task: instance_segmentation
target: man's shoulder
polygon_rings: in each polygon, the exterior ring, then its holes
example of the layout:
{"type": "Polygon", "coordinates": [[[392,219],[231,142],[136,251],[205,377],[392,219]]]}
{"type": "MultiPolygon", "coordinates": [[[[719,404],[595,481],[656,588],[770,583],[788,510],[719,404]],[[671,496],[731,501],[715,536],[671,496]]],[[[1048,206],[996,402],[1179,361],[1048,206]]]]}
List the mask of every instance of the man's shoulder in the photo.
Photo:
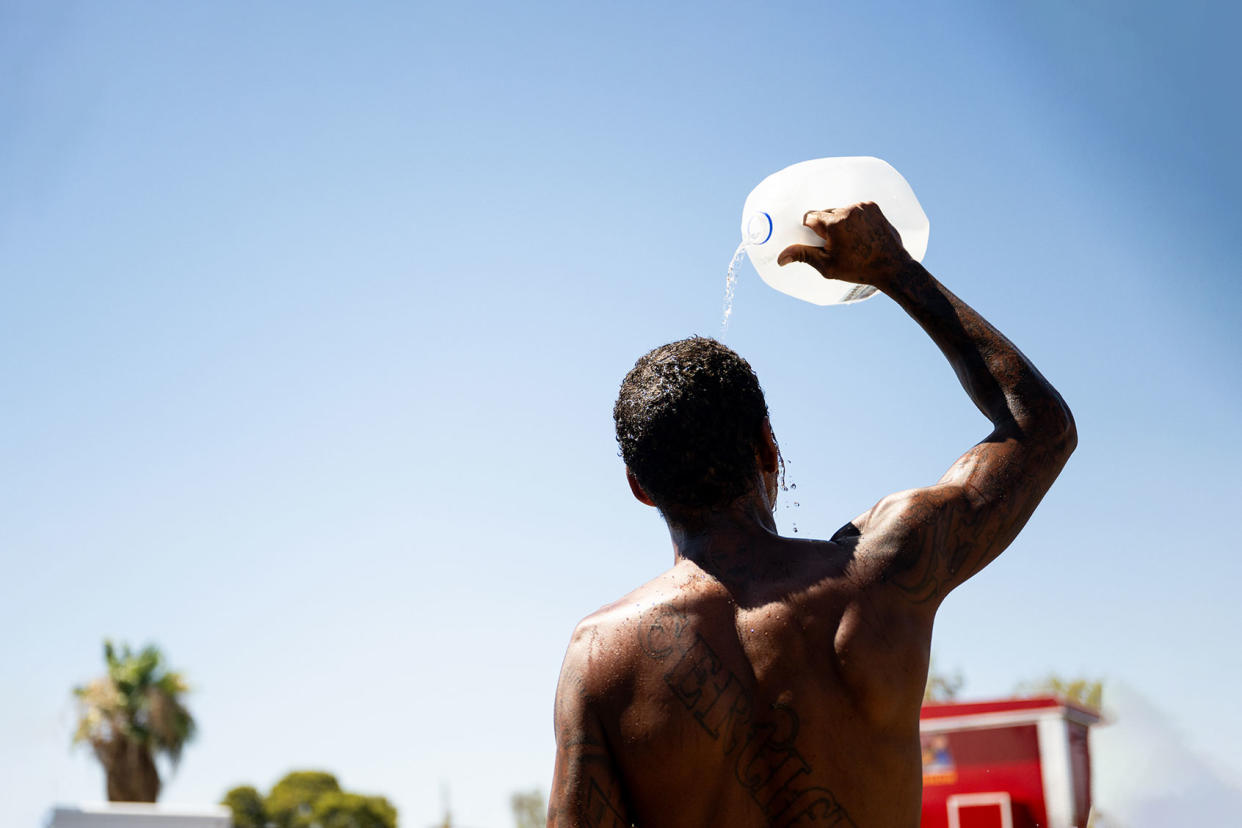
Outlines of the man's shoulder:
{"type": "Polygon", "coordinates": [[[691,594],[678,567],[673,567],[621,597],[599,608],[579,621],[574,630],[574,642],[611,641],[621,636],[631,635],[642,619],[660,607],[685,604],[691,594]]]}
{"type": "Polygon", "coordinates": [[[569,647],[569,655],[593,675],[605,675],[626,672],[636,666],[635,660],[642,652],[645,631],[654,624],[659,624],[670,618],[685,618],[698,614],[704,599],[699,581],[703,577],[690,567],[675,566],[616,600],[601,607],[583,618],[575,627],[569,647]]]}
{"type": "Polygon", "coordinates": [[[850,550],[855,571],[867,581],[885,580],[892,567],[908,557],[912,549],[927,546],[927,530],[934,526],[935,515],[953,496],[952,486],[938,485],[896,492],[881,499],[875,505],[846,524],[830,539],[841,544],[850,550]]]}

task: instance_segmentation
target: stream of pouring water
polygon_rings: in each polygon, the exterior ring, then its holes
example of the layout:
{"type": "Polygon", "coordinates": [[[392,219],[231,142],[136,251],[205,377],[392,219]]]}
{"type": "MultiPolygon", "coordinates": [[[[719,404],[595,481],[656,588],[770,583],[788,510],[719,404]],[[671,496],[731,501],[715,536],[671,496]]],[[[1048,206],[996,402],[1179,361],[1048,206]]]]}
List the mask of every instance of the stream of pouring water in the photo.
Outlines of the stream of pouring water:
{"type": "MultiPolygon", "coordinates": [[[[735,251],[730,261],[727,271],[723,313],[721,329],[721,339],[724,338],[732,312],[736,285],[741,261],[746,252],[747,242],[743,241],[735,251]]],[[[780,464],[780,474],[779,483],[780,489],[788,495],[797,489],[796,483],[785,484],[785,468],[787,461],[780,457],[778,448],[778,457],[780,464]]],[[[800,502],[787,500],[783,504],[786,510],[792,506],[795,510],[800,506],[800,502]]],[[[792,522],[792,532],[797,535],[798,531],[796,522],[792,522]]]]}
{"type": "Polygon", "coordinates": [[[723,314],[721,328],[721,338],[726,334],[733,308],[734,297],[740,263],[745,253],[747,242],[743,241],[738,247],[733,255],[727,270],[723,314]]]}

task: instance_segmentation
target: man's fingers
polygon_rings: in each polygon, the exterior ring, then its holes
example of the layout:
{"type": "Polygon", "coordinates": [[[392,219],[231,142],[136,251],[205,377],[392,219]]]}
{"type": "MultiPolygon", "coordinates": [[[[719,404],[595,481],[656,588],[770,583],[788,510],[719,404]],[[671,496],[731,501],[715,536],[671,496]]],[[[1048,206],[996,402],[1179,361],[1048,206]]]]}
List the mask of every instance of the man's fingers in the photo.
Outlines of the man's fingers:
{"type": "Polygon", "coordinates": [[[827,238],[827,231],[829,226],[837,221],[841,218],[835,209],[827,210],[812,210],[804,214],[803,224],[823,238],[827,238]]]}
{"type": "Polygon", "coordinates": [[[796,244],[787,247],[779,255],[777,261],[779,266],[783,266],[791,262],[799,262],[809,264],[822,272],[830,265],[830,255],[825,248],[809,245],[796,244]]]}

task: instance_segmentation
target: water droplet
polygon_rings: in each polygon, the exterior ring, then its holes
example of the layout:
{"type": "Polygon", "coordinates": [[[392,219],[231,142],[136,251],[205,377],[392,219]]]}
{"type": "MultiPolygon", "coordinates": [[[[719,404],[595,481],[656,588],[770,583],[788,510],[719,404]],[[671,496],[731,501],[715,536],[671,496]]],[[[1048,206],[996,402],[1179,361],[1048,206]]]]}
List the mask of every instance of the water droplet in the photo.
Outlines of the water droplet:
{"type": "Polygon", "coordinates": [[[796,487],[796,483],[791,483],[789,487],[790,490],[796,490],[797,486],[796,487]]]}

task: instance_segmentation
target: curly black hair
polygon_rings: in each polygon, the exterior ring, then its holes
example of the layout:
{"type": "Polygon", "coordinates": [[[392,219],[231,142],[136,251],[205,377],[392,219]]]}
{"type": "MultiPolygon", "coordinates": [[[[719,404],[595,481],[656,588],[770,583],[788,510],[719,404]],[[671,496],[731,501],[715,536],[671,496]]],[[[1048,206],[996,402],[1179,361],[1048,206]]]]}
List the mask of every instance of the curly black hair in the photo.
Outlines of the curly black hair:
{"type": "Polygon", "coordinates": [[[697,336],[663,345],[640,358],[623,381],[613,413],[621,456],[641,486],[663,512],[671,508],[698,510],[720,508],[744,494],[752,484],[756,468],[756,455],[768,409],[757,377],[745,359],[714,339],[697,336]]]}

